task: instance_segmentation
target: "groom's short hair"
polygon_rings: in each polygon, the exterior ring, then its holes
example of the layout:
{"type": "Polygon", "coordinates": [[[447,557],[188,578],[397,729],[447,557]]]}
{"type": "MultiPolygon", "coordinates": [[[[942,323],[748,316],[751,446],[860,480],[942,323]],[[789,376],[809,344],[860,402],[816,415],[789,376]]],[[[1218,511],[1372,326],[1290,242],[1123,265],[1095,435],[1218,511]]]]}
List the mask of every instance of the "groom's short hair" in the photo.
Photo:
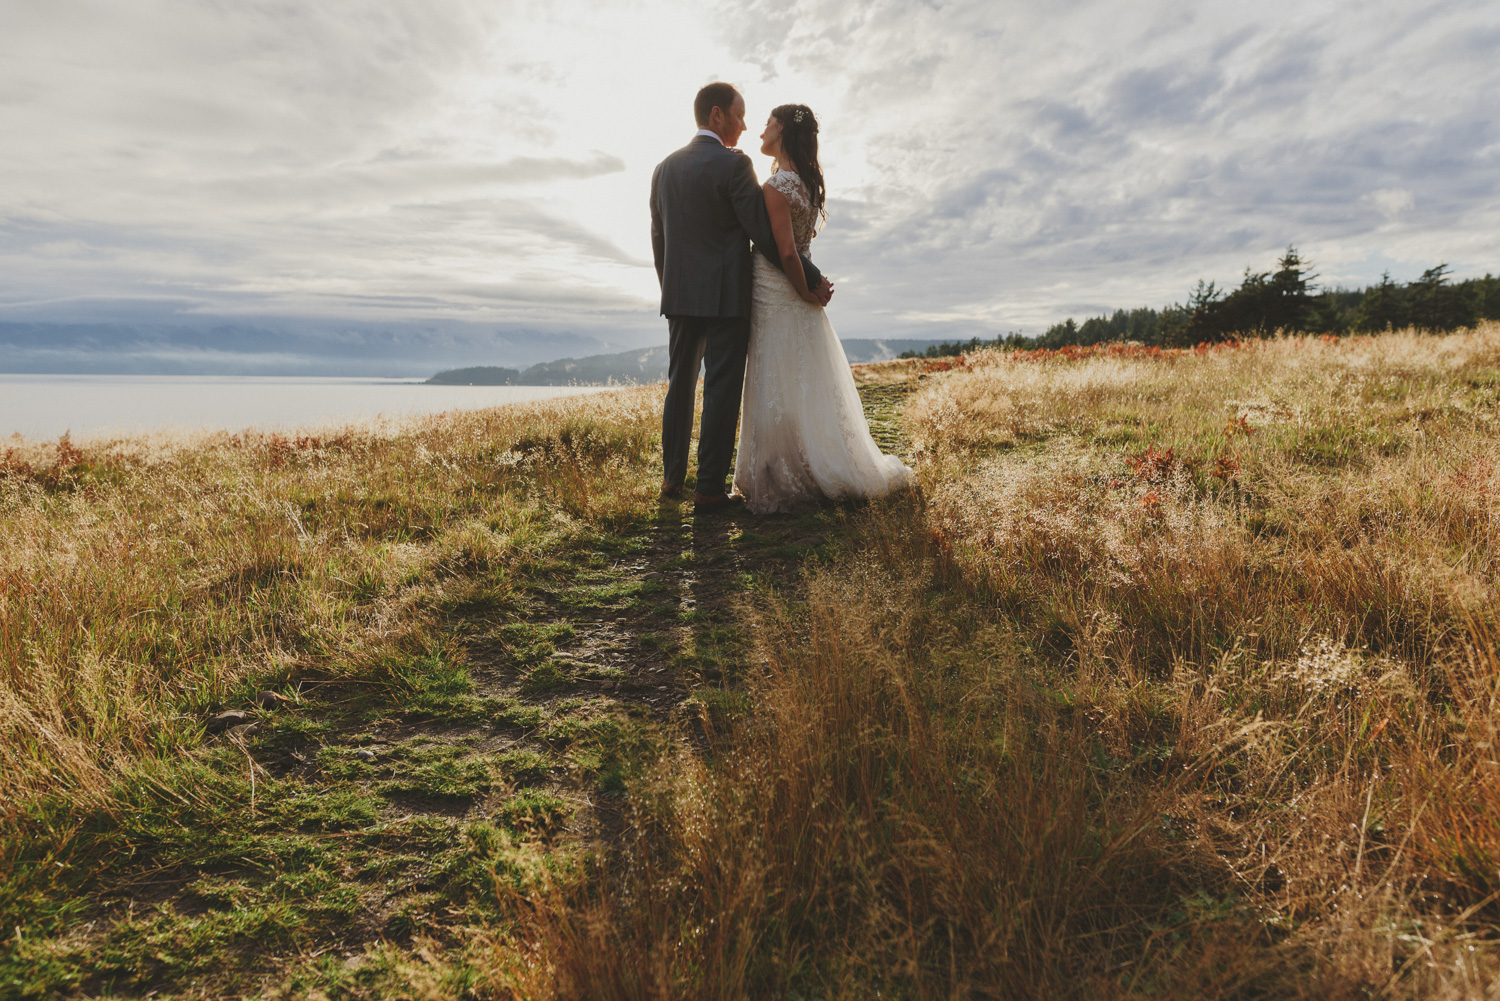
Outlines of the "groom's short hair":
{"type": "Polygon", "coordinates": [[[713,82],[700,89],[694,101],[695,120],[701,128],[708,125],[713,108],[720,107],[728,115],[736,98],[740,96],[736,88],[726,82],[713,82]]]}

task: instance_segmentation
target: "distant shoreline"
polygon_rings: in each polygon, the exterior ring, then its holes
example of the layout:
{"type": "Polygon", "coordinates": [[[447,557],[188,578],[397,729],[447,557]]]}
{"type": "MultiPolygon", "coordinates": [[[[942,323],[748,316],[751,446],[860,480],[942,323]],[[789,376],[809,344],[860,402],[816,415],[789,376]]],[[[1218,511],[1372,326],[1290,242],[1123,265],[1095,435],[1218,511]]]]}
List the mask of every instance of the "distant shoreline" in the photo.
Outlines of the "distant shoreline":
{"type": "MultiPolygon", "coordinates": [[[[426,380],[428,384],[450,386],[589,386],[625,388],[665,381],[667,372],[667,353],[665,344],[627,352],[564,359],[536,364],[524,369],[496,366],[473,366],[444,370],[426,380]]],[[[841,342],[850,364],[894,359],[903,351],[922,350],[939,342],[931,339],[852,339],[841,342]]]]}

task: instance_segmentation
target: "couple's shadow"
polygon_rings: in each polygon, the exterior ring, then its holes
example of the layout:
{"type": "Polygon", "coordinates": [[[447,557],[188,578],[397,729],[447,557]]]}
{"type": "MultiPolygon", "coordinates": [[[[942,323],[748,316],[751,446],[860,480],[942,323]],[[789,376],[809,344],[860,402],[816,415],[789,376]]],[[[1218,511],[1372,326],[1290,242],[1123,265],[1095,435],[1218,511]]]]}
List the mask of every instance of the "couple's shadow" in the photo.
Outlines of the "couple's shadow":
{"type": "Polygon", "coordinates": [[[754,535],[753,526],[762,520],[739,507],[695,515],[691,504],[662,500],[652,516],[646,558],[657,586],[656,605],[674,609],[672,662],[677,685],[688,688],[703,685],[716,686],[732,682],[743,669],[738,625],[744,593],[742,575],[754,561],[741,541],[754,535]]]}

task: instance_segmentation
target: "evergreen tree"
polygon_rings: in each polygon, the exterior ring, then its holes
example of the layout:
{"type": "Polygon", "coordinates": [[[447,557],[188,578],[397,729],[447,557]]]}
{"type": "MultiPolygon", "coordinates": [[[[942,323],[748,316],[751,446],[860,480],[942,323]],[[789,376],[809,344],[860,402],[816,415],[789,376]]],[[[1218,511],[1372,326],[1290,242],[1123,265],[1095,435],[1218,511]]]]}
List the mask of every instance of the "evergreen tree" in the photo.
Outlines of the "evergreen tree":
{"type": "Polygon", "coordinates": [[[1476,318],[1476,311],[1465,289],[1452,285],[1449,280],[1449,268],[1445,263],[1425,271],[1421,277],[1407,286],[1406,297],[1409,312],[1407,322],[1419,328],[1436,331],[1446,331],[1474,325],[1476,318]]]}
{"type": "Polygon", "coordinates": [[[1301,258],[1294,246],[1290,245],[1278,262],[1278,269],[1263,288],[1259,329],[1264,332],[1270,332],[1278,329],[1290,331],[1305,331],[1312,312],[1311,282],[1318,276],[1309,273],[1307,264],[1301,258]]]}
{"type": "Polygon", "coordinates": [[[1147,306],[1131,310],[1127,318],[1124,339],[1150,345],[1159,344],[1161,335],[1161,314],[1147,306]]]}
{"type": "Polygon", "coordinates": [[[1247,268],[1239,287],[1221,299],[1212,283],[1206,285],[1201,281],[1190,302],[1193,312],[1186,334],[1192,342],[1217,342],[1237,336],[1254,335],[1266,336],[1280,330],[1305,331],[1312,312],[1311,282],[1313,278],[1294,246],[1288,246],[1275,272],[1254,272],[1247,268]]]}
{"type": "Polygon", "coordinates": [[[1476,319],[1500,319],[1500,278],[1487,273],[1482,279],[1471,279],[1463,283],[1468,288],[1476,319]]]}
{"type": "Polygon", "coordinates": [[[1190,307],[1175,303],[1162,310],[1159,319],[1156,338],[1150,342],[1153,346],[1168,347],[1188,346],[1188,329],[1192,313],[1190,307]]]}
{"type": "Polygon", "coordinates": [[[1365,294],[1365,290],[1339,287],[1324,290],[1310,299],[1310,309],[1305,328],[1309,333],[1330,333],[1339,335],[1348,334],[1353,327],[1358,307],[1365,294]]]}
{"type": "Polygon", "coordinates": [[[1071,317],[1062,323],[1055,324],[1046,331],[1038,341],[1038,347],[1053,348],[1078,343],[1078,326],[1071,317]]]}
{"type": "Polygon", "coordinates": [[[1364,332],[1375,332],[1407,326],[1408,313],[1404,288],[1392,281],[1388,271],[1382,274],[1381,283],[1367,289],[1356,311],[1353,324],[1354,329],[1364,332]]]}
{"type": "Polygon", "coordinates": [[[1078,328],[1077,343],[1085,345],[1090,345],[1122,339],[1121,332],[1116,330],[1116,325],[1109,319],[1102,316],[1088,319],[1078,328]]]}
{"type": "Polygon", "coordinates": [[[1487,319],[1500,319],[1500,278],[1489,274],[1454,284],[1446,263],[1429,269],[1417,280],[1405,285],[1393,281],[1387,271],[1378,284],[1361,289],[1336,288],[1317,290],[1309,265],[1291,244],[1279,259],[1275,272],[1255,272],[1247,267],[1238,288],[1227,293],[1213,282],[1199,281],[1185,303],[1172,304],[1159,311],[1146,307],[1087,318],[1081,325],[1071,318],[1048,327],[1040,337],[1026,339],[1015,332],[989,341],[979,339],[935,345],[924,352],[905,352],[901,357],[944,357],[984,348],[1050,348],[1130,341],[1159,347],[1184,347],[1251,335],[1267,336],[1277,331],[1344,334],[1351,331],[1376,332],[1413,325],[1431,331],[1450,331],[1487,319]]]}
{"type": "MultiPolygon", "coordinates": [[[[1216,342],[1226,339],[1228,331],[1225,297],[1213,282],[1204,282],[1201,278],[1189,298],[1188,307],[1190,312],[1186,325],[1180,333],[1184,343],[1176,346],[1204,342],[1216,342]]],[[[1251,278],[1247,269],[1247,281],[1251,278]]]]}

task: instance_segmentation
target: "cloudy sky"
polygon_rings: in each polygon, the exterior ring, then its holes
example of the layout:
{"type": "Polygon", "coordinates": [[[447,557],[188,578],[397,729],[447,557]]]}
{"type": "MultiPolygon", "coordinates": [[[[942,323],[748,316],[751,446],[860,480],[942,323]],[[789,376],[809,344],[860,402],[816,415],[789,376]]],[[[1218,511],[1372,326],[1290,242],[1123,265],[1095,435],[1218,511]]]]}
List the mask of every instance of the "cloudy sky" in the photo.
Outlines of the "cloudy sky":
{"type": "Polygon", "coordinates": [[[745,3],[416,0],[6,0],[0,10],[0,324],[175,318],[178,323],[280,323],[279,351],[295,359],[297,328],[453,331],[454,361],[510,363],[663,341],[650,256],[646,194],[653,165],[692,134],[691,95],[706,81],[725,78],[742,87],[754,124],[777,102],[804,101],[820,114],[831,218],[812,255],[839,283],[832,316],[843,337],[941,337],[1040,330],[1064,316],[1183,299],[1198,277],[1233,282],[1245,266],[1267,267],[1294,241],[1329,283],[1366,284],[1386,270],[1403,280],[1442,260],[1463,277],[1500,268],[1500,1],[1415,4],[1357,0],[1241,3],[754,0],[745,3]]]}

